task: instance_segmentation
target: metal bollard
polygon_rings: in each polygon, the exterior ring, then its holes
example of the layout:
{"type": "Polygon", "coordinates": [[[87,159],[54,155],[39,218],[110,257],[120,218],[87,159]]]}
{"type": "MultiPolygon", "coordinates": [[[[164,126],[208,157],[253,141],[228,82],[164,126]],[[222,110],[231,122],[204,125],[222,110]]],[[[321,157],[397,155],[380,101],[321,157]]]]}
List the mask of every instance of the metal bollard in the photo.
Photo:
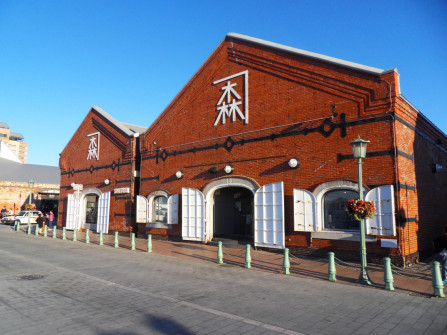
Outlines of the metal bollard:
{"type": "Polygon", "coordinates": [[[57,236],[57,226],[53,226],[53,236],[52,236],[54,240],[57,236]]]}
{"type": "Polygon", "coordinates": [[[100,245],[102,246],[104,244],[103,239],[103,233],[104,232],[100,231],[99,244],[100,245]]]}
{"type": "Polygon", "coordinates": [[[334,282],[336,281],[336,273],[335,260],[335,256],[334,252],[330,252],[328,253],[329,259],[328,269],[329,281],[334,282]]]}
{"type": "Polygon", "coordinates": [[[85,239],[85,243],[88,244],[90,243],[89,230],[87,227],[86,232],[85,239]]]}
{"type": "Polygon", "coordinates": [[[384,275],[385,289],[387,290],[394,291],[394,287],[393,285],[394,281],[391,266],[391,261],[389,257],[385,257],[384,260],[384,275]]]}
{"type": "Polygon", "coordinates": [[[31,234],[31,226],[29,223],[27,226],[27,233],[28,235],[31,234]]]}
{"type": "Polygon", "coordinates": [[[437,297],[444,298],[445,296],[443,291],[444,287],[444,286],[441,275],[440,268],[440,263],[436,261],[432,261],[432,282],[434,290],[434,296],[437,297]]]}
{"type": "Polygon", "coordinates": [[[35,226],[35,236],[38,236],[39,232],[39,227],[37,223],[35,226]]]}
{"type": "Polygon", "coordinates": [[[73,241],[77,241],[77,232],[76,228],[74,228],[73,233],[73,241]]]}
{"type": "Polygon", "coordinates": [[[152,235],[150,234],[148,234],[147,239],[147,253],[151,253],[152,251],[152,235]]]}
{"type": "Polygon", "coordinates": [[[63,227],[62,236],[62,240],[66,240],[66,227],[63,227]]]}
{"type": "Polygon", "coordinates": [[[247,244],[246,247],[245,265],[245,268],[251,268],[251,256],[250,252],[251,246],[250,244],[247,244]]]}
{"type": "Polygon", "coordinates": [[[20,231],[20,221],[18,221],[16,227],[16,231],[20,231]]]}
{"type": "Polygon", "coordinates": [[[119,231],[115,231],[114,242],[114,247],[117,248],[119,247],[118,232],[119,231]]]}
{"type": "Polygon", "coordinates": [[[223,256],[222,241],[218,241],[218,245],[217,258],[217,264],[223,264],[223,256]]]}
{"type": "Polygon", "coordinates": [[[48,233],[48,229],[47,231],[48,228],[45,224],[44,231],[44,237],[47,237],[48,233]]]}
{"type": "Polygon", "coordinates": [[[131,249],[132,251],[135,250],[135,233],[131,233],[131,249]]]}
{"type": "Polygon", "coordinates": [[[288,275],[289,273],[290,275],[290,268],[289,253],[289,249],[287,248],[285,248],[284,251],[283,269],[284,274],[288,275]]]}

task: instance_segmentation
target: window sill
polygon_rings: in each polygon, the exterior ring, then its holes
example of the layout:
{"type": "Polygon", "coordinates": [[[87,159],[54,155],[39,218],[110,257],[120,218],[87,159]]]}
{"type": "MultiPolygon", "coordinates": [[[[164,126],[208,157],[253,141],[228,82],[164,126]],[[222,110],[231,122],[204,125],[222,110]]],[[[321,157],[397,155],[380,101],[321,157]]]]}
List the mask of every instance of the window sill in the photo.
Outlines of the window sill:
{"type": "MultiPolygon", "coordinates": [[[[321,239],[338,240],[355,241],[359,242],[360,240],[360,232],[335,231],[323,231],[319,232],[312,232],[311,234],[311,238],[314,239],[321,239]]],[[[366,235],[365,237],[365,241],[368,242],[376,242],[376,236],[366,235]]]]}
{"type": "Polygon", "coordinates": [[[149,222],[151,223],[147,223],[146,226],[148,228],[156,228],[167,229],[169,228],[168,224],[163,223],[159,222],[149,222]]]}

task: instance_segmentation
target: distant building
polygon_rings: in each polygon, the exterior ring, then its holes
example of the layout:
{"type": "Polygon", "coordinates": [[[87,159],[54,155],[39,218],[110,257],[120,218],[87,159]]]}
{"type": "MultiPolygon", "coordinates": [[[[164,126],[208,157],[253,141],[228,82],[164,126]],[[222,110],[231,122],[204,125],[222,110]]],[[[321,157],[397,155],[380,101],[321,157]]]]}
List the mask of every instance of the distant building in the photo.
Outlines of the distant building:
{"type": "Polygon", "coordinates": [[[23,209],[26,204],[30,203],[35,204],[37,209],[46,212],[52,211],[56,214],[58,210],[60,175],[60,171],[59,167],[19,163],[4,158],[0,158],[0,208],[6,207],[7,210],[11,209],[15,213],[23,209]]]}
{"type": "MultiPolygon", "coordinates": [[[[0,141],[4,143],[10,150],[22,163],[26,163],[27,155],[27,143],[23,141],[24,137],[22,134],[10,131],[9,125],[3,122],[0,122],[0,141]]],[[[0,151],[0,157],[4,157],[1,153],[4,149],[0,151]]]]}

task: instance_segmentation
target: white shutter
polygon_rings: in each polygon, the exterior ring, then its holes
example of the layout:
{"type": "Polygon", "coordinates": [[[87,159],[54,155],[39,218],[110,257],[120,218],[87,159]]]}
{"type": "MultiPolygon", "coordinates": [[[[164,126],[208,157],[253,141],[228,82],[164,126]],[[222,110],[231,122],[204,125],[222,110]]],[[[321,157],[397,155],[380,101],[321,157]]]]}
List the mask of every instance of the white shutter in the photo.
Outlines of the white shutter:
{"type": "Polygon", "coordinates": [[[295,189],[293,190],[294,212],[294,231],[302,231],[311,232],[316,231],[316,200],[313,194],[307,190],[295,189]]]}
{"type": "Polygon", "coordinates": [[[148,221],[148,202],[147,198],[143,197],[144,196],[137,195],[136,202],[136,222],[139,223],[147,223],[148,221]]]}
{"type": "Polygon", "coordinates": [[[150,197],[150,201],[147,202],[147,221],[150,222],[155,222],[155,219],[153,215],[154,201],[155,197],[150,197]]]}
{"type": "Polygon", "coordinates": [[[110,200],[110,192],[106,192],[106,193],[101,194],[98,201],[98,210],[97,229],[96,227],[97,232],[103,231],[102,232],[108,234],[109,222],[110,200]]]}
{"type": "Polygon", "coordinates": [[[373,218],[366,218],[366,233],[369,235],[377,235],[396,236],[396,230],[394,210],[394,192],[393,185],[387,185],[379,187],[373,189],[368,192],[365,198],[366,201],[374,201],[376,210],[373,218]]]}
{"type": "Polygon", "coordinates": [[[266,185],[257,190],[255,194],[254,203],[255,208],[254,212],[255,246],[283,249],[285,247],[284,216],[284,199],[283,182],[279,182],[266,185]]]}
{"type": "Polygon", "coordinates": [[[77,200],[74,195],[75,194],[68,194],[67,209],[66,225],[66,229],[70,230],[74,230],[76,226],[76,219],[78,215],[79,209],[78,201],[77,200]]]}
{"type": "Polygon", "coordinates": [[[190,188],[182,188],[182,238],[185,240],[204,241],[204,229],[205,231],[204,222],[204,197],[202,193],[198,190],[190,188]]]}
{"type": "Polygon", "coordinates": [[[168,198],[168,204],[167,223],[170,224],[178,224],[178,206],[179,194],[174,194],[168,198]]]}

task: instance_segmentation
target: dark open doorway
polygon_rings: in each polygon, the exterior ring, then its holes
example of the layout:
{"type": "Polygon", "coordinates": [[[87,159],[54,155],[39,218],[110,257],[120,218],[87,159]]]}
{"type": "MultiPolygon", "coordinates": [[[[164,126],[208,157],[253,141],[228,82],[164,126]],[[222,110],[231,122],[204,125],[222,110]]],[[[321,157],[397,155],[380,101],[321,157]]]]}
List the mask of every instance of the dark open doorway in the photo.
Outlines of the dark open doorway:
{"type": "Polygon", "coordinates": [[[214,237],[219,238],[226,238],[238,240],[249,240],[253,239],[253,193],[248,189],[240,187],[227,187],[219,189],[214,192],[214,237]]]}

